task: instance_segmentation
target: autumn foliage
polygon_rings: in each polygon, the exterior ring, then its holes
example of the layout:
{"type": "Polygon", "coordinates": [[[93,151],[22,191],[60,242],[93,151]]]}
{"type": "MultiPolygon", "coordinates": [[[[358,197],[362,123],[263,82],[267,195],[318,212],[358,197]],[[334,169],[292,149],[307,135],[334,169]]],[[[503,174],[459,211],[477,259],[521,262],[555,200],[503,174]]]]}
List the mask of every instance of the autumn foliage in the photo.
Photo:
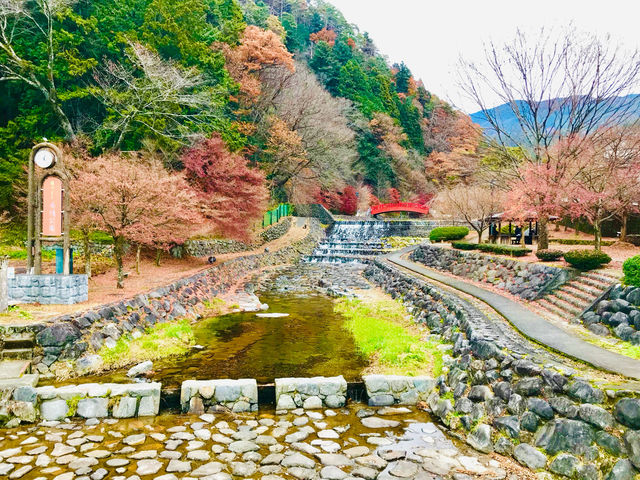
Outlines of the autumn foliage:
{"type": "Polygon", "coordinates": [[[309,38],[311,42],[316,43],[321,42],[321,41],[326,43],[330,46],[333,47],[336,41],[337,35],[333,30],[327,29],[326,27],[321,30],[317,32],[310,34],[309,38]]]}
{"type": "Polygon", "coordinates": [[[71,202],[75,224],[107,232],[114,239],[114,255],[118,269],[117,287],[123,288],[123,258],[125,242],[145,245],[165,250],[173,245],[183,243],[194,231],[202,220],[195,206],[197,202],[196,195],[187,183],[182,174],[171,174],[158,162],[126,157],[116,154],[107,154],[97,158],[85,156],[77,158],[71,164],[72,178],[70,182],[71,202]]]}
{"type": "Polygon", "coordinates": [[[182,159],[186,172],[187,181],[196,191],[201,214],[210,222],[211,230],[217,234],[240,239],[247,239],[253,223],[262,216],[267,207],[268,191],[265,185],[265,176],[261,170],[249,166],[246,159],[240,155],[229,152],[224,142],[218,133],[183,153],[182,159]]]}
{"type": "Polygon", "coordinates": [[[245,30],[239,46],[233,49],[225,44],[215,46],[222,49],[226,59],[226,67],[232,77],[239,85],[242,93],[254,98],[260,95],[261,89],[260,73],[269,67],[278,66],[285,66],[291,73],[295,70],[292,54],[288,52],[281,39],[277,34],[269,30],[264,30],[255,26],[248,26],[245,30]]]}

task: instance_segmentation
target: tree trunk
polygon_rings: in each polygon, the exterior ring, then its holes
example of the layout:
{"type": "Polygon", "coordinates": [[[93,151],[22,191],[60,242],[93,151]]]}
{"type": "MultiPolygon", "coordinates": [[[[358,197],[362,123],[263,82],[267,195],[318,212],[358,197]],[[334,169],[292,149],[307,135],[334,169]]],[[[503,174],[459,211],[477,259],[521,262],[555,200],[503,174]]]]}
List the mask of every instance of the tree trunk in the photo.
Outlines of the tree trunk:
{"type": "Polygon", "coordinates": [[[538,223],[538,250],[549,249],[548,223],[548,216],[540,216],[538,223]]]}
{"type": "Polygon", "coordinates": [[[601,226],[601,222],[599,218],[596,218],[593,225],[594,229],[594,247],[596,251],[601,251],[601,243],[602,237],[601,226]]]}
{"type": "Polygon", "coordinates": [[[525,246],[525,223],[521,223],[520,226],[521,233],[520,242],[520,246],[524,248],[525,246]]]}
{"type": "Polygon", "coordinates": [[[156,254],[155,265],[159,267],[161,259],[162,251],[161,249],[157,249],[156,252],[156,254]]]}
{"type": "Polygon", "coordinates": [[[124,283],[123,260],[123,243],[124,239],[121,237],[116,237],[114,244],[114,254],[116,262],[117,268],[117,288],[122,289],[124,288],[124,283]]]}
{"type": "Polygon", "coordinates": [[[627,235],[628,219],[629,215],[626,212],[622,214],[621,222],[620,241],[625,242],[627,241],[627,235]]]}
{"type": "Polygon", "coordinates": [[[89,235],[89,231],[82,231],[83,238],[85,269],[85,274],[91,279],[91,247],[89,235]]]}
{"type": "Polygon", "coordinates": [[[135,266],[137,275],[140,275],[140,266],[141,248],[141,244],[138,243],[137,245],[136,254],[136,264],[135,266]]]}

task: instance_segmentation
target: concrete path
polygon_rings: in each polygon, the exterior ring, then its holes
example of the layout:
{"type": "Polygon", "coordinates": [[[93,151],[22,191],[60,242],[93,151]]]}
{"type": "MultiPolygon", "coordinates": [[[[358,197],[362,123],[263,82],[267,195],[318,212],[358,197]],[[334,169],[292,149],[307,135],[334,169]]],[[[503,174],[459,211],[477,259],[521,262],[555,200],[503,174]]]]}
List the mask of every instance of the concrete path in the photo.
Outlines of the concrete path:
{"type": "Polygon", "coordinates": [[[384,257],[390,262],[414,272],[437,281],[478,298],[490,306],[510,322],[521,334],[538,343],[569,357],[582,361],[601,369],[635,379],[640,379],[640,361],[604,349],[582,340],[551,323],[518,303],[504,296],[437,272],[417,263],[401,258],[407,254],[419,247],[415,246],[407,248],[384,257]]]}

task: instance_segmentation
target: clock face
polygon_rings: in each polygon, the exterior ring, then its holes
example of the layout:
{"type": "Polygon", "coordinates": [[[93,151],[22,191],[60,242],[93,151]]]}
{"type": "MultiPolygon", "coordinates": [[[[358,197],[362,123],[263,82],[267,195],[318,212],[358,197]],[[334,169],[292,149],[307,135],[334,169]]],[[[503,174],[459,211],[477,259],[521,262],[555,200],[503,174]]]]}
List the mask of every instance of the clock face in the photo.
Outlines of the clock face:
{"type": "Polygon", "coordinates": [[[36,152],[34,160],[36,165],[41,168],[46,169],[52,167],[54,164],[56,159],[53,151],[47,148],[42,148],[36,152]]]}

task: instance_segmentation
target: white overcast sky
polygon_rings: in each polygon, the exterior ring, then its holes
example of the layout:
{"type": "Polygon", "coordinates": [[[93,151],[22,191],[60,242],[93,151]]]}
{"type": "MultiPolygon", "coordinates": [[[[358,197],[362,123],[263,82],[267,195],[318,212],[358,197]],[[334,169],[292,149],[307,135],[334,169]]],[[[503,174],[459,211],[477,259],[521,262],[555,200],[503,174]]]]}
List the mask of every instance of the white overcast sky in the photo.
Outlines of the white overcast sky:
{"type": "Polygon", "coordinates": [[[423,80],[428,89],[470,114],[478,109],[459,92],[456,86],[455,69],[460,53],[470,60],[481,61],[483,41],[492,39],[498,41],[511,39],[517,27],[532,32],[543,26],[562,26],[572,22],[577,29],[604,34],[608,33],[629,48],[640,47],[640,29],[637,22],[640,17],[640,2],[636,0],[508,0],[328,0],[342,11],[348,22],[356,24],[362,32],[369,32],[381,53],[387,56],[392,63],[405,61],[416,77],[423,80]]]}

